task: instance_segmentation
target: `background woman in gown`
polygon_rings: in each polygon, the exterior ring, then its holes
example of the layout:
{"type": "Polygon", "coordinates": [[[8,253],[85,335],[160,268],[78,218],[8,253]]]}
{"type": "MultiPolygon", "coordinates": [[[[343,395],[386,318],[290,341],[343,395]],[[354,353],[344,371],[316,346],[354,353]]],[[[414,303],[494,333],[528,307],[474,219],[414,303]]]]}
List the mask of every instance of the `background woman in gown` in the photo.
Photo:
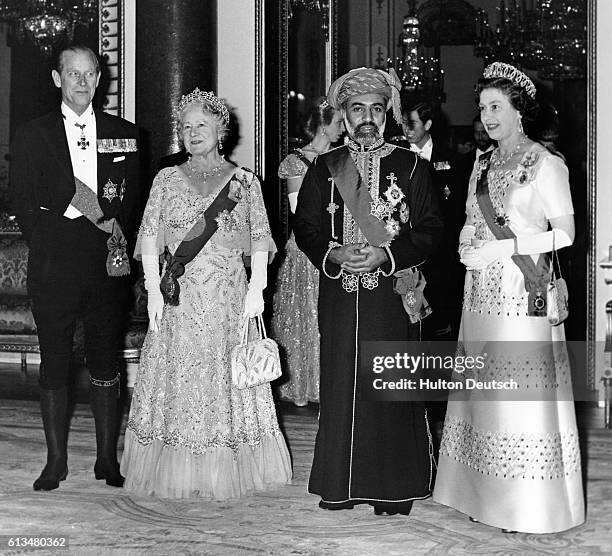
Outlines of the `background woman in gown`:
{"type": "MultiPolygon", "coordinates": [[[[298,406],[304,406],[311,402],[319,402],[319,334],[317,320],[317,312],[319,273],[297,246],[292,233],[285,247],[285,258],[280,268],[273,303],[274,310],[272,320],[271,333],[281,347],[284,355],[284,376],[288,379],[279,387],[280,399],[292,401],[298,406]]],[[[316,156],[328,150],[331,144],[338,141],[344,130],[343,120],[340,113],[327,104],[325,97],[321,97],[308,114],[304,131],[311,142],[289,154],[280,164],[278,174],[280,178],[287,180],[288,197],[291,213],[295,212],[298,193],[305,173],[316,156]]]]}
{"type": "Polygon", "coordinates": [[[268,258],[275,252],[259,182],[252,173],[227,162],[219,152],[229,119],[227,108],[215,95],[197,90],[182,98],[177,109],[178,131],[191,158],[181,166],[162,169],[155,177],[139,233],[136,252],[142,259],[148,296],[149,330],[144,343],[125,436],[125,444],[121,468],[126,477],[125,488],[133,492],[167,498],[200,497],[222,499],[239,497],[250,491],[265,489],[291,481],[291,467],[287,447],[279,429],[269,384],[239,391],[231,385],[230,350],[239,343],[245,315],[254,316],[262,313],[268,258]],[[160,288],[158,257],[165,247],[172,253],[216,199],[222,197],[226,184],[237,203],[233,209],[206,215],[207,225],[214,219],[219,227],[186,267],[178,281],[180,290],[178,305],[164,305],[160,288]],[[251,255],[252,275],[248,288],[242,254],[251,255]]]}
{"type": "Polygon", "coordinates": [[[569,529],[584,522],[584,507],[579,446],[572,395],[570,369],[565,349],[563,325],[552,327],[544,314],[536,317],[538,289],[530,286],[527,292],[525,278],[512,255],[529,255],[535,263],[543,253],[570,245],[574,237],[574,223],[567,168],[561,158],[527,137],[523,132],[536,108],[534,85],[527,76],[508,64],[495,63],[487,67],[478,85],[481,118],[490,137],[499,143],[493,153],[480,156],[471,178],[466,210],[467,220],[460,237],[460,256],[467,269],[460,337],[468,353],[479,342],[488,356],[486,368],[476,372],[478,381],[515,379],[522,391],[512,398],[508,390],[490,394],[484,402],[472,391],[465,402],[450,396],[441,444],[439,465],[433,500],[462,511],[476,521],[501,528],[506,532],[551,533],[569,529]],[[482,195],[486,181],[493,210],[487,210],[482,195]],[[502,240],[496,227],[512,231],[502,240]],[[526,401],[525,393],[530,391],[532,398],[526,401]]]}

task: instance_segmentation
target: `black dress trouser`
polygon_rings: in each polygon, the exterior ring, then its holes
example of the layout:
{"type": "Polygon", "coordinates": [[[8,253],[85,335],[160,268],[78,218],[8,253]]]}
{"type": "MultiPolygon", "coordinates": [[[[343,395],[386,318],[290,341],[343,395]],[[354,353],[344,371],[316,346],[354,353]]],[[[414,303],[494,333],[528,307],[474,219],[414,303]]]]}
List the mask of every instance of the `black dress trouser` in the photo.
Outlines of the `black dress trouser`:
{"type": "Polygon", "coordinates": [[[106,271],[107,245],[108,235],[96,227],[84,217],[70,219],[42,210],[38,214],[29,245],[28,278],[28,292],[32,299],[32,310],[37,327],[41,356],[40,386],[45,389],[58,389],[68,384],[70,362],[73,346],[73,339],[77,318],[81,318],[84,326],[86,363],[92,379],[100,381],[112,381],[118,375],[117,354],[119,343],[120,310],[124,299],[125,280],[121,278],[109,278],[106,271]]]}

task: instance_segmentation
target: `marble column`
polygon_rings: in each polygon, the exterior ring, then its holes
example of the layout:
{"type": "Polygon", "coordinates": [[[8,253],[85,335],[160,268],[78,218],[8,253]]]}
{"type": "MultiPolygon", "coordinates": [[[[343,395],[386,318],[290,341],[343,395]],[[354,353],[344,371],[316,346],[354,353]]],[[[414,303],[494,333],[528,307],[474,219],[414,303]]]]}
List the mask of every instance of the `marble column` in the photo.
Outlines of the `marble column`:
{"type": "MultiPolygon", "coordinates": [[[[149,159],[144,161],[152,178],[159,168],[160,159],[179,151],[180,147],[173,126],[173,109],[182,94],[192,91],[196,86],[203,90],[216,90],[217,78],[217,0],[137,0],[136,11],[136,120],[143,133],[141,152],[149,159]]],[[[237,40],[235,36],[228,40],[237,40]]]]}

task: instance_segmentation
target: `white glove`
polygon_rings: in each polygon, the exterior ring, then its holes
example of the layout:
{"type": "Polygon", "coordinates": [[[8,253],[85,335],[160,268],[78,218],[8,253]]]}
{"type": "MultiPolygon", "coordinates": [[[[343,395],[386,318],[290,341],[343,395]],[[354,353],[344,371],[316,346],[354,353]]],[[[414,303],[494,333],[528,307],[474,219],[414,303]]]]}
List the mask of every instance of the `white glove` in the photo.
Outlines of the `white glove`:
{"type": "Polygon", "coordinates": [[[159,258],[157,253],[156,238],[145,236],[142,241],[142,262],[145,280],[145,286],[148,296],[147,308],[149,320],[149,330],[158,332],[163,312],[164,304],[163,297],[160,288],[159,263],[159,258]]]}
{"type": "Polygon", "coordinates": [[[465,265],[468,270],[481,270],[500,258],[510,258],[514,253],[514,239],[506,239],[504,240],[495,240],[484,243],[481,247],[466,246],[461,252],[460,261],[465,265]]]}
{"type": "Polygon", "coordinates": [[[291,192],[293,193],[288,193],[288,199],[290,210],[292,214],[295,214],[297,206],[298,198],[298,192],[291,192]]]}
{"type": "MultiPolygon", "coordinates": [[[[510,239],[490,241],[481,246],[476,248],[469,246],[460,251],[461,262],[465,265],[468,270],[481,270],[499,258],[510,258],[515,252],[515,239],[510,239]]],[[[534,255],[552,251],[554,238],[554,248],[559,249],[571,245],[572,241],[566,232],[558,227],[550,231],[516,238],[516,253],[522,255],[534,255]]]]}
{"type": "Polygon", "coordinates": [[[518,254],[532,255],[551,252],[553,248],[553,236],[554,238],[554,246],[555,250],[570,246],[573,242],[566,231],[560,228],[554,228],[550,231],[541,233],[517,238],[518,254]]]}
{"type": "Polygon", "coordinates": [[[471,240],[475,237],[476,229],[473,225],[466,224],[462,229],[459,236],[459,243],[458,252],[461,258],[463,250],[467,247],[471,245],[471,240]]]}
{"type": "Polygon", "coordinates": [[[244,305],[244,317],[253,318],[263,313],[264,307],[263,291],[267,285],[267,275],[268,251],[257,251],[251,255],[251,278],[245,298],[244,305]]]}

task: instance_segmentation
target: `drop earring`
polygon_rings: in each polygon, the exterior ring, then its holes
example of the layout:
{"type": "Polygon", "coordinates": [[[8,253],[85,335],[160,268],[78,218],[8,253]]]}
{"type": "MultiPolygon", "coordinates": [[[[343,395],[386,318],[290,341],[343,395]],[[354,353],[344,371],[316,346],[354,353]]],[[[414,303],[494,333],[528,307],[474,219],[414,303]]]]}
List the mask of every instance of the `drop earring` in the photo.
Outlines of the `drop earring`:
{"type": "Polygon", "coordinates": [[[524,134],[524,130],[522,122],[522,117],[520,113],[518,115],[518,131],[520,134],[524,134]]]}
{"type": "Polygon", "coordinates": [[[223,148],[223,140],[222,138],[218,138],[218,151],[221,152],[222,152],[223,148]]]}

